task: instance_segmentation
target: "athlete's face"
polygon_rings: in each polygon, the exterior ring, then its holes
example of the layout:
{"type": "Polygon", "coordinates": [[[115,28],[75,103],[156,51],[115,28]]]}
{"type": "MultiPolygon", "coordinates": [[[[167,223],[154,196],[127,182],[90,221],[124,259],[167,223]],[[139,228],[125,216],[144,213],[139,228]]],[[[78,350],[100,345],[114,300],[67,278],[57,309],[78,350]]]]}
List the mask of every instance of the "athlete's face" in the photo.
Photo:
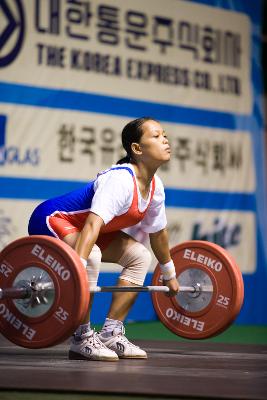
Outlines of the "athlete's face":
{"type": "Polygon", "coordinates": [[[142,125],[142,129],[143,133],[141,139],[139,143],[141,154],[143,161],[147,161],[163,163],[169,161],[171,153],[170,146],[165,132],[161,126],[158,122],[152,120],[148,120],[142,125]]]}

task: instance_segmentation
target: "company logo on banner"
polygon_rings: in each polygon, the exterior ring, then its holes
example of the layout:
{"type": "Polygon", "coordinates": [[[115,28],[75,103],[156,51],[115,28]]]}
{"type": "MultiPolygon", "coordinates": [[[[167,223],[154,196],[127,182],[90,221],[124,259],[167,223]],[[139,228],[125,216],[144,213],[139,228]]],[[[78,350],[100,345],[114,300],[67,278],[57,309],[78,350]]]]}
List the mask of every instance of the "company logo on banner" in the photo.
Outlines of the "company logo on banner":
{"type": "Polygon", "coordinates": [[[25,22],[24,13],[22,5],[21,0],[2,0],[0,3],[0,19],[2,22],[0,26],[0,68],[5,67],[14,61],[18,55],[21,49],[23,43],[25,31],[25,22]]]}
{"type": "MultiPolygon", "coordinates": [[[[94,1],[78,2],[54,0],[28,0],[24,4],[27,14],[27,39],[19,58],[9,68],[7,76],[9,81],[35,85],[77,90],[173,104],[230,111],[237,109],[241,113],[251,113],[250,63],[250,21],[245,15],[189,2],[169,1],[167,7],[164,2],[157,2],[152,8],[149,1],[138,0],[127,2],[121,0],[104,2],[94,1]],[[16,74],[20,67],[20,75],[16,74]]],[[[2,7],[9,20],[9,36],[18,24],[12,10],[7,13],[9,1],[5,0],[2,7]]],[[[24,26],[21,22],[21,33],[24,26]]]]}
{"type": "MultiPolygon", "coordinates": [[[[16,166],[19,168],[23,165],[28,164],[35,167],[39,164],[40,160],[40,156],[39,149],[31,147],[26,147],[21,144],[21,146],[15,145],[10,145],[10,146],[6,144],[6,135],[7,117],[4,115],[0,115],[0,167],[6,166],[8,169],[11,165],[16,166]]],[[[18,144],[19,138],[14,142],[18,144]]]]}
{"type": "Polygon", "coordinates": [[[170,238],[170,244],[173,246],[184,241],[191,240],[206,240],[217,244],[224,248],[233,256],[242,272],[248,274],[254,273],[256,269],[256,226],[255,215],[253,212],[231,211],[216,211],[206,210],[202,214],[199,209],[183,209],[167,208],[168,227],[170,238]]]}

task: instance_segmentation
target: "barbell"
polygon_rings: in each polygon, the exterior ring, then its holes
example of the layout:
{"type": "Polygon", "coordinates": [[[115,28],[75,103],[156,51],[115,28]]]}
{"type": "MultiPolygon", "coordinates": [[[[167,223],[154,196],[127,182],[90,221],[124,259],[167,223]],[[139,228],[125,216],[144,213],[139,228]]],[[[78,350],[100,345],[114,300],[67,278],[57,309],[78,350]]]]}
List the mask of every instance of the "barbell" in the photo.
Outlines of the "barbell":
{"type": "Polygon", "coordinates": [[[213,243],[202,241],[188,241],[180,244],[171,249],[171,255],[175,265],[177,278],[180,286],[178,294],[172,297],[165,296],[169,288],[163,285],[163,280],[159,265],[156,266],[151,286],[134,287],[130,286],[125,287],[110,286],[89,288],[87,272],[76,252],[64,242],[52,237],[37,235],[17,239],[3,249],[0,255],[0,332],[8,339],[17,345],[29,348],[42,348],[59,344],[68,338],[85,319],[91,293],[104,292],[151,292],[153,305],[160,321],[175,334],[190,339],[202,339],[217,335],[228,327],[237,316],[243,303],[244,291],[242,275],[234,259],[221,247],[213,243]]]}

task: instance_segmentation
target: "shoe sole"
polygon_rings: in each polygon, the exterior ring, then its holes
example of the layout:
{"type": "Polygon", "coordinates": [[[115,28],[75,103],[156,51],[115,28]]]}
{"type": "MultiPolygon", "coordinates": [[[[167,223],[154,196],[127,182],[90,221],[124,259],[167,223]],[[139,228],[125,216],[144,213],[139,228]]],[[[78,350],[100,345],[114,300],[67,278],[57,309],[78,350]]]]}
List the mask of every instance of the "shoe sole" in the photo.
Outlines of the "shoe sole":
{"type": "Polygon", "coordinates": [[[119,355],[117,356],[121,359],[148,359],[148,356],[123,356],[119,355]]]}
{"type": "Polygon", "coordinates": [[[74,351],[69,351],[68,356],[69,360],[79,360],[96,361],[117,361],[119,360],[118,356],[117,358],[113,357],[114,358],[108,357],[99,357],[95,358],[91,357],[87,357],[79,353],[73,352],[74,351]]]}

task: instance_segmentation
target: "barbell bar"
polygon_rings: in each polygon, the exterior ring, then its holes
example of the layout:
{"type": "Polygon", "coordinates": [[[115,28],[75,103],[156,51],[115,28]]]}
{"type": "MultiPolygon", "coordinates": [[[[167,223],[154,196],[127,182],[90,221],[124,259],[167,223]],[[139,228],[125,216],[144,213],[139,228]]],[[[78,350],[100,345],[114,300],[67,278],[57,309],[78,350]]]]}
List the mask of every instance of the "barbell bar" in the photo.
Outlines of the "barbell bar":
{"type": "Polygon", "coordinates": [[[17,345],[30,348],[48,347],[62,342],[70,336],[85,318],[91,293],[104,292],[151,292],[154,309],[161,322],[176,335],[192,339],[201,339],[211,337],[225,330],[237,316],[242,306],[244,292],[242,275],[235,261],[226,251],[216,244],[202,241],[188,241],[175,246],[171,251],[180,288],[178,294],[172,297],[166,296],[169,289],[164,284],[159,265],[156,266],[151,286],[136,287],[100,286],[89,289],[88,277],[79,257],[75,251],[62,241],[51,237],[37,235],[19,239],[9,244],[0,254],[0,332],[17,345]]]}
{"type": "MultiPolygon", "coordinates": [[[[116,292],[162,292],[169,293],[169,287],[165,286],[153,286],[150,285],[146,286],[101,286],[90,287],[89,291],[90,293],[111,292],[111,293],[116,292]]],[[[40,287],[31,287],[29,284],[29,288],[17,287],[6,288],[4,289],[0,288],[0,299],[12,298],[15,299],[21,299],[30,298],[34,293],[38,294],[38,292],[54,290],[50,285],[40,284],[40,287]]],[[[200,292],[212,292],[213,290],[212,286],[202,286],[198,284],[194,286],[179,286],[179,292],[197,293],[200,292]]]]}
{"type": "MultiPolygon", "coordinates": [[[[133,286],[108,286],[98,287],[100,286],[91,287],[90,290],[91,293],[108,292],[162,292],[167,293],[170,291],[168,286],[153,286],[149,285],[147,286],[139,286],[141,287],[133,286]]],[[[194,286],[180,286],[179,288],[179,292],[196,293],[201,291],[202,292],[212,292],[213,290],[212,286],[207,286],[203,287],[200,285],[196,285],[194,286]]]]}

